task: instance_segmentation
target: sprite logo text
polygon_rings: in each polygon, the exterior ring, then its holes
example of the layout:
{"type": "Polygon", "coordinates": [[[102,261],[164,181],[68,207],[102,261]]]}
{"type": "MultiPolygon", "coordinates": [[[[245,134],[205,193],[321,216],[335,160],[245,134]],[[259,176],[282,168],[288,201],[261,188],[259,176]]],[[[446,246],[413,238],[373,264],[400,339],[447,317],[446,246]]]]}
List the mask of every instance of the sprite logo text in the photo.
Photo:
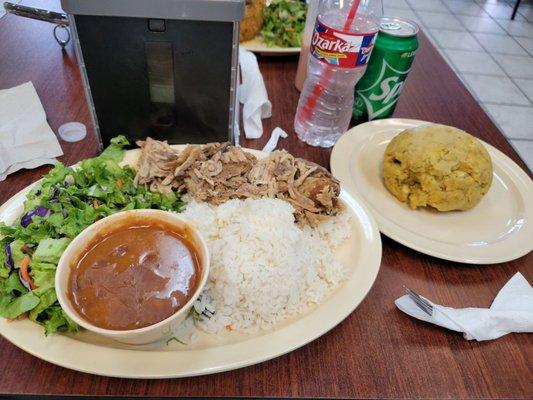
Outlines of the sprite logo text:
{"type": "Polygon", "coordinates": [[[398,100],[404,85],[404,81],[410,69],[403,71],[397,70],[392,67],[383,59],[380,73],[373,84],[368,88],[357,91],[357,95],[363,100],[368,116],[369,121],[375,119],[395,105],[398,100]]]}
{"type": "Polygon", "coordinates": [[[381,94],[371,94],[369,97],[370,100],[375,101],[382,101],[383,104],[387,104],[394,100],[397,101],[403,87],[403,81],[398,82],[399,78],[396,76],[384,79],[380,84],[381,94]]]}

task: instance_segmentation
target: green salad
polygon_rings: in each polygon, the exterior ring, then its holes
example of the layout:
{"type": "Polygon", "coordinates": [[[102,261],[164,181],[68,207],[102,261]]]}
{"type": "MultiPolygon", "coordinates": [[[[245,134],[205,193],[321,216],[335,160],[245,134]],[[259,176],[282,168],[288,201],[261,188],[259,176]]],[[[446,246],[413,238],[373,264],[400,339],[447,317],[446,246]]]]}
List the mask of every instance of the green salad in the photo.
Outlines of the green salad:
{"type": "Polygon", "coordinates": [[[84,229],[97,220],[119,211],[134,209],[155,208],[180,212],[184,204],[175,192],[166,193],[152,192],[145,186],[134,184],[135,172],[128,166],[119,165],[125,154],[125,146],[129,144],[125,137],[118,135],[98,157],[81,161],[76,168],[66,167],[59,163],[27,194],[22,217],[12,225],[0,224],[0,316],[9,319],[26,317],[43,326],[46,334],[62,331],[75,331],[79,328],[63,311],[57,300],[54,286],[55,270],[60,257],[70,241],[84,229]]]}
{"type": "Polygon", "coordinates": [[[264,8],[264,24],[261,33],[262,38],[266,45],[270,47],[274,46],[283,47],[300,47],[302,43],[302,38],[305,25],[307,7],[305,3],[299,0],[272,0],[269,5],[264,8]]]}

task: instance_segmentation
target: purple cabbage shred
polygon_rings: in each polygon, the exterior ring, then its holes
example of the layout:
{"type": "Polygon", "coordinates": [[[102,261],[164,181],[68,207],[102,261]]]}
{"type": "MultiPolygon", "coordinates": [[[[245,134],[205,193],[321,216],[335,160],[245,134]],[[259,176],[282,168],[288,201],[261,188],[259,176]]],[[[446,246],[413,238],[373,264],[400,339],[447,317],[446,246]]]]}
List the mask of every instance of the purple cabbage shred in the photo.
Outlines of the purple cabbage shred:
{"type": "Polygon", "coordinates": [[[26,227],[31,223],[34,216],[44,217],[48,217],[51,213],[51,210],[43,206],[38,206],[33,210],[23,215],[21,219],[21,225],[22,227],[26,227]]]}
{"type": "Polygon", "coordinates": [[[10,244],[6,244],[4,248],[7,258],[6,256],[6,259],[7,264],[10,268],[10,272],[14,267],[14,263],[12,255],[11,245],[10,244]]]}

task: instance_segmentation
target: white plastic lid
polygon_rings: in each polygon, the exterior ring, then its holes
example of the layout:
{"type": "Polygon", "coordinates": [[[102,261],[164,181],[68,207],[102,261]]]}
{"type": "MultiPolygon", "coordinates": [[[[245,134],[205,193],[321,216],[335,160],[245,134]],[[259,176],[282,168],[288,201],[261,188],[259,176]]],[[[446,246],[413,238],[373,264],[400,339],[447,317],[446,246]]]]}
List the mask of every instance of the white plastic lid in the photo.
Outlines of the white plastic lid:
{"type": "Polygon", "coordinates": [[[87,130],[84,124],[77,122],[69,122],[59,126],[58,133],[62,140],[69,142],[76,142],[84,139],[87,133],[87,130]]]}

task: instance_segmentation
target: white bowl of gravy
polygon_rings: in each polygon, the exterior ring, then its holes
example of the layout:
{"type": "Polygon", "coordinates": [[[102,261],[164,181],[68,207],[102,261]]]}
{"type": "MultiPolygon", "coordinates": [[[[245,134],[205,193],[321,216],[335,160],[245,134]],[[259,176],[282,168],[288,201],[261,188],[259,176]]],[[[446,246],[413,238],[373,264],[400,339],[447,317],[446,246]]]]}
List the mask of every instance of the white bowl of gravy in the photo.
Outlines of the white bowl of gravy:
{"type": "Polygon", "coordinates": [[[154,342],[171,336],[180,323],[186,318],[194,302],[204,288],[209,272],[209,252],[205,241],[196,228],[175,213],[158,210],[131,210],[114,214],[96,222],[80,233],[69,245],[59,260],[55,280],[57,297],[65,313],[78,324],[88,330],[128,344],[144,344],[154,342]]]}

